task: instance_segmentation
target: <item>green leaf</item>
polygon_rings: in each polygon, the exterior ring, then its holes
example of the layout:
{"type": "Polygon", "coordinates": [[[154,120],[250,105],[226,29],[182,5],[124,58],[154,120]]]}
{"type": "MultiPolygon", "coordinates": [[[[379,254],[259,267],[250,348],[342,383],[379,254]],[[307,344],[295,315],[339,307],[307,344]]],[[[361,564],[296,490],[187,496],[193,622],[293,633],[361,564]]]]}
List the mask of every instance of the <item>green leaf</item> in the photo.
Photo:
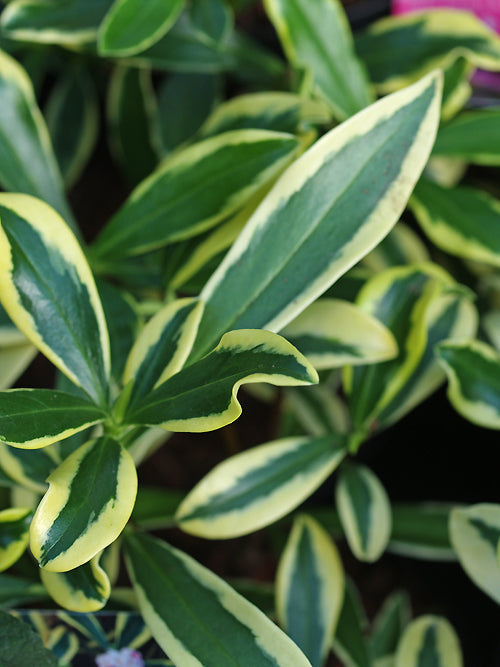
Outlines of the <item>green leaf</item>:
{"type": "Polygon", "coordinates": [[[87,562],[119,536],[129,518],[133,508],[137,487],[137,476],[134,464],[129,454],[119,443],[108,437],[101,437],[85,444],[68,457],[48,478],[49,488],[38,507],[32,522],[30,540],[31,549],[41,566],[52,572],[66,572],[87,562]]]}
{"type": "Polygon", "coordinates": [[[283,335],[304,354],[317,370],[340,367],[346,364],[352,365],[374,363],[395,357],[398,351],[396,342],[390,331],[377,320],[346,301],[331,299],[320,299],[309,306],[282,331],[283,335]]]}
{"type": "Polygon", "coordinates": [[[496,108],[485,108],[477,111],[467,111],[440,128],[432,154],[437,156],[462,159],[475,164],[484,165],[500,165],[500,110],[496,108]]]}
{"type": "Polygon", "coordinates": [[[233,27],[234,19],[231,7],[227,5],[225,0],[192,0],[192,5],[190,11],[191,19],[195,28],[196,28],[216,42],[220,44],[228,35],[233,27]]]}
{"type": "Polygon", "coordinates": [[[286,438],[258,446],[229,458],[218,465],[194,487],[180,505],[176,513],[176,521],[184,531],[201,537],[218,539],[233,537],[249,533],[271,524],[297,507],[325,481],[346,455],[345,439],[340,436],[329,435],[321,438],[298,437],[286,438]]]}
{"type": "Polygon", "coordinates": [[[10,446],[0,443],[0,465],[7,475],[19,485],[36,493],[44,493],[47,488],[46,480],[58,463],[53,451],[45,449],[32,449],[28,450],[10,446]]]}
{"type": "Polygon", "coordinates": [[[29,530],[32,514],[31,508],[11,508],[0,511],[0,572],[2,572],[10,567],[20,558],[28,546],[29,538],[29,530]]]}
{"type": "Polygon", "coordinates": [[[59,663],[55,655],[49,650],[45,648],[39,635],[26,623],[8,613],[0,611],[0,644],[2,652],[2,667],[33,667],[34,664],[38,667],[57,667],[59,663]]]}
{"type": "Polygon", "coordinates": [[[498,603],[500,603],[500,570],[498,558],[498,550],[500,539],[500,505],[484,503],[462,508],[456,508],[451,511],[449,523],[449,531],[451,542],[461,565],[467,574],[478,587],[498,603]]]}
{"type": "Polygon", "coordinates": [[[10,609],[42,600],[47,601],[48,597],[44,587],[39,583],[23,578],[0,574],[0,608],[6,608],[10,609]]]}
{"type": "Polygon", "coordinates": [[[156,539],[143,535],[127,535],[125,543],[127,565],[134,584],[142,614],[155,639],[176,664],[197,664],[225,667],[256,665],[260,667],[282,666],[307,667],[310,663],[292,641],[267,617],[217,576],[185,554],[156,539]]]}
{"type": "Polygon", "coordinates": [[[409,623],[411,616],[410,602],[408,596],[405,592],[395,592],[387,598],[375,619],[369,641],[370,651],[375,661],[387,659],[394,656],[401,637],[405,628],[409,623]]]}
{"type": "Polygon", "coordinates": [[[116,0],[101,24],[98,37],[98,52],[105,56],[129,56],[143,51],[159,40],[166,33],[176,20],[184,6],[184,0],[148,0],[147,5],[141,0],[116,0]]]}
{"type": "Polygon", "coordinates": [[[63,75],[56,83],[52,90],[45,109],[47,125],[57,159],[67,188],[71,187],[78,179],[86,166],[97,141],[99,125],[99,113],[97,93],[91,78],[85,70],[78,68],[74,68],[63,75]]]}
{"type": "Polygon", "coordinates": [[[27,449],[33,449],[44,447],[67,437],[103,420],[106,414],[92,403],[76,396],[62,392],[45,389],[14,389],[0,392],[0,440],[12,446],[27,449]]]}
{"type": "Polygon", "coordinates": [[[311,72],[317,93],[327,101],[338,118],[343,119],[352,115],[373,101],[366,74],[356,57],[349,25],[341,3],[336,0],[317,0],[313,3],[308,0],[265,0],[264,5],[277,31],[288,59],[297,68],[302,68],[311,72]]]}
{"type": "Polygon", "coordinates": [[[437,561],[451,561],[456,559],[450,541],[448,527],[451,506],[443,503],[415,504],[394,503],[392,506],[393,528],[390,542],[388,546],[389,551],[409,557],[437,561]]]}
{"type": "Polygon", "coordinates": [[[51,598],[59,605],[68,610],[85,613],[96,611],[102,609],[108,600],[110,593],[110,582],[105,572],[99,564],[100,554],[98,554],[89,561],[67,572],[53,572],[40,568],[40,577],[51,598]]]}
{"type": "Polygon", "coordinates": [[[500,356],[492,347],[479,341],[472,340],[464,342],[444,342],[437,346],[437,355],[446,372],[448,379],[448,397],[454,408],[464,417],[474,423],[487,428],[500,429],[500,356]]]}
{"type": "Polygon", "coordinates": [[[122,208],[111,220],[101,233],[94,246],[94,254],[98,259],[102,258],[140,254],[174,241],[185,239],[205,231],[233,213],[240,207],[261,187],[279,173],[297,151],[298,141],[290,135],[261,130],[244,130],[231,132],[205,140],[167,157],[157,170],[136,189],[122,208]]]}
{"type": "Polygon", "coordinates": [[[157,528],[169,527],[175,524],[174,515],[185,494],[181,491],[166,489],[163,487],[154,487],[143,485],[139,487],[132,517],[135,524],[149,530],[153,530],[157,528]]]}
{"type": "Polygon", "coordinates": [[[396,654],[395,667],[427,667],[431,665],[438,667],[463,667],[463,662],[459,640],[451,624],[443,617],[427,615],[420,617],[409,624],[403,635],[396,654]]]}
{"type": "Polygon", "coordinates": [[[362,261],[363,266],[369,268],[373,273],[377,273],[389,268],[402,265],[426,262],[430,261],[430,256],[425,245],[417,234],[408,226],[404,223],[400,221],[391,231],[362,261]]]}
{"type": "Polygon", "coordinates": [[[0,392],[11,386],[26,369],[33,360],[37,353],[36,348],[28,342],[25,337],[12,327],[11,332],[16,332],[16,336],[18,343],[13,342],[8,344],[4,344],[7,332],[0,331],[0,392]]]}
{"type": "Polygon", "coordinates": [[[70,223],[73,219],[64,193],[61,175],[54,155],[47,127],[36,101],[32,85],[25,71],[18,63],[5,53],[0,50],[0,105],[2,109],[0,124],[0,182],[3,188],[11,191],[27,193],[41,198],[54,207],[70,223]]]}
{"type": "Polygon", "coordinates": [[[439,102],[439,78],[434,75],[414,87],[385,98],[328,133],[287,169],[256,211],[224,260],[202,291],[201,298],[206,304],[195,349],[201,354],[212,348],[214,343],[224,331],[250,326],[278,330],[285,326],[383,238],[397,221],[416,180],[428,157],[437,122],[439,102]]]}
{"type": "Polygon", "coordinates": [[[437,9],[431,11],[413,12],[403,16],[387,17],[374,23],[356,39],[356,50],[368,68],[371,79],[382,93],[392,92],[418,79],[436,67],[449,67],[457,58],[462,57],[475,66],[488,70],[500,70],[500,38],[488,27],[471,13],[464,11],[437,9]]]}
{"type": "Polygon", "coordinates": [[[364,633],[367,623],[361,603],[358,592],[353,583],[347,578],[344,599],[334,639],[333,646],[334,653],[339,657],[345,667],[371,667],[372,663],[367,642],[365,638],[364,633]]]}
{"type": "Polygon", "coordinates": [[[500,201],[482,190],[463,186],[448,188],[443,187],[426,179],[421,179],[417,186],[410,202],[410,206],[423,230],[438,247],[453,255],[499,267],[500,265],[500,201]]]}
{"type": "Polygon", "coordinates": [[[98,27],[112,3],[113,0],[66,0],[62,2],[55,2],[51,0],[15,0],[3,11],[1,21],[3,33],[10,38],[19,40],[62,45],[70,48],[93,41],[96,36],[98,27]]]}
{"type": "Polygon", "coordinates": [[[108,334],[102,308],[92,275],[84,255],[75,237],[59,215],[45,203],[27,195],[13,194],[0,194],[0,292],[3,306],[15,324],[39,350],[76,384],[80,386],[95,400],[103,404],[106,399],[110,363],[108,334]]]}
{"type": "Polygon", "coordinates": [[[348,543],[355,556],[361,561],[374,562],[381,556],[388,544],[392,527],[392,520],[390,502],[386,492],[380,481],[373,472],[364,466],[354,463],[342,465],[336,488],[336,504],[348,543]]]}
{"type": "Polygon", "coordinates": [[[330,649],[344,598],[344,574],[340,555],[330,537],[316,521],[307,515],[302,515],[295,520],[292,530],[278,566],[276,582],[277,614],[280,623],[289,636],[305,654],[313,667],[321,667],[330,649]]]}
{"type": "Polygon", "coordinates": [[[317,382],[317,373],[302,355],[282,337],[267,331],[253,330],[239,330],[225,334],[215,350],[199,361],[182,369],[133,406],[123,419],[129,424],[160,425],[165,429],[184,432],[203,432],[216,429],[235,421],[241,415],[241,407],[236,397],[239,386],[249,382],[266,382],[280,386],[298,386],[317,382]]]}
{"type": "Polygon", "coordinates": [[[443,69],[444,75],[443,98],[441,114],[441,118],[444,123],[461,111],[472,95],[472,88],[470,84],[470,80],[475,70],[474,66],[465,57],[459,57],[453,61],[445,65],[443,69]]]}

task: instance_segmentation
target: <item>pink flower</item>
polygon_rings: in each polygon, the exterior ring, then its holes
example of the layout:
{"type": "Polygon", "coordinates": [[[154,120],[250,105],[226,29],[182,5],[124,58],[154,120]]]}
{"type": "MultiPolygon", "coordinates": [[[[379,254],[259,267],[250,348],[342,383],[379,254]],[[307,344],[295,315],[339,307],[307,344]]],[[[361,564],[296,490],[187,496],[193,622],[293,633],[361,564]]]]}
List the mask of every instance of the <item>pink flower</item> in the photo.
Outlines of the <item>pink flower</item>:
{"type": "Polygon", "coordinates": [[[128,648],[124,648],[119,651],[114,649],[111,649],[102,654],[98,655],[96,658],[96,663],[97,667],[144,667],[144,662],[140,653],[134,650],[128,648]]]}

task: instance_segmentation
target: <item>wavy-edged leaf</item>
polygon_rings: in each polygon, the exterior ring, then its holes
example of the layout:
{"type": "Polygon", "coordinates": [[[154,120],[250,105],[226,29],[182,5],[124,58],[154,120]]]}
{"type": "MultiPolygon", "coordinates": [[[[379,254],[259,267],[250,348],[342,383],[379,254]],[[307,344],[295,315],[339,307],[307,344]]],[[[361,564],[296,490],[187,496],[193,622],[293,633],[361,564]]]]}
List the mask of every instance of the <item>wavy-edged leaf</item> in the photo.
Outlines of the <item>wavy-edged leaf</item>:
{"type": "Polygon", "coordinates": [[[110,360],[108,333],[101,305],[93,277],[81,248],[67,225],[49,205],[28,195],[1,193],[0,198],[0,286],[2,304],[15,324],[37,348],[41,351],[64,373],[98,402],[104,403],[107,395],[110,360]]]}
{"type": "Polygon", "coordinates": [[[203,307],[203,303],[195,299],[185,298],[171,302],[164,306],[146,325],[142,330],[131,350],[126,363],[123,379],[125,385],[133,379],[133,385],[130,397],[131,402],[145,396],[151,391],[181,369],[191,350],[196,334],[203,307]]]}
{"type": "Polygon", "coordinates": [[[350,579],[346,579],[345,595],[333,643],[334,652],[346,667],[371,667],[372,663],[368,645],[365,635],[367,621],[359,594],[354,584],[350,579]]]}
{"type": "Polygon", "coordinates": [[[410,621],[411,615],[411,610],[410,601],[407,593],[398,591],[389,596],[384,602],[373,623],[373,628],[369,640],[370,652],[377,666],[377,661],[388,660],[395,655],[399,642],[404,630],[410,621]]]}
{"type": "Polygon", "coordinates": [[[20,558],[28,546],[29,540],[29,528],[32,515],[32,510],[29,508],[11,508],[0,511],[0,572],[2,572],[10,567],[20,558]]]}
{"type": "Polygon", "coordinates": [[[110,582],[105,572],[99,564],[100,554],[97,554],[93,559],[69,571],[63,572],[54,572],[41,568],[40,573],[41,580],[53,600],[62,607],[72,611],[88,613],[102,609],[108,600],[110,593],[110,582]]]}
{"type": "Polygon", "coordinates": [[[374,562],[381,556],[388,544],[392,527],[392,519],[390,501],[384,488],[377,476],[368,468],[359,464],[351,463],[342,466],[336,488],[336,504],[347,540],[352,551],[359,560],[370,562],[374,562]]]}
{"type": "Polygon", "coordinates": [[[210,349],[221,334],[228,330],[250,326],[279,330],[285,326],[383,238],[397,221],[417,178],[427,159],[434,136],[438,115],[440,83],[439,75],[433,75],[412,87],[388,97],[361,112],[327,134],[287,169],[261,204],[228,254],[200,294],[206,304],[196,347],[200,354],[210,349]]]}
{"type": "Polygon", "coordinates": [[[475,164],[492,166],[500,164],[500,110],[493,107],[474,111],[467,111],[441,127],[438,133],[432,154],[437,156],[462,159],[475,164]]]}
{"type": "Polygon", "coordinates": [[[68,222],[72,222],[72,216],[64,192],[62,180],[52,147],[48,130],[37,103],[32,84],[25,70],[12,58],[0,50],[0,104],[2,111],[0,122],[0,182],[3,188],[11,191],[27,193],[41,198],[53,206],[68,222]]]}
{"type": "Polygon", "coordinates": [[[472,340],[461,342],[443,342],[437,346],[437,355],[446,372],[448,379],[448,397],[455,410],[471,422],[487,428],[500,429],[500,356],[495,349],[480,341],[472,340]]]}
{"type": "Polygon", "coordinates": [[[463,667],[463,660],[459,640],[453,627],[445,618],[437,616],[427,615],[416,619],[407,626],[397,650],[395,661],[395,667],[426,667],[430,665],[437,667],[463,667]]]}
{"type": "Polygon", "coordinates": [[[94,404],[86,400],[70,394],[53,390],[43,389],[12,389],[0,393],[0,440],[12,446],[27,449],[35,449],[49,445],[72,435],[102,421],[107,415],[94,404]]]}
{"type": "Polygon", "coordinates": [[[444,503],[432,503],[416,504],[394,503],[392,507],[393,529],[388,547],[388,551],[409,557],[435,561],[452,561],[457,559],[450,542],[448,527],[451,505],[444,503]]]}
{"type": "Polygon", "coordinates": [[[316,90],[331,106],[336,116],[343,119],[352,115],[372,102],[373,98],[365,71],[357,59],[354,49],[350,28],[341,3],[336,0],[318,0],[314,3],[307,0],[266,0],[264,4],[268,14],[277,31],[288,59],[294,66],[308,70],[312,75],[316,90]]]}
{"type": "Polygon", "coordinates": [[[4,34],[10,38],[31,42],[58,44],[71,48],[93,41],[96,36],[98,27],[114,0],[66,0],[62,2],[56,2],[44,0],[15,0],[3,11],[1,23],[4,34]]]}
{"type": "Polygon", "coordinates": [[[49,488],[38,507],[31,525],[30,542],[31,549],[41,566],[52,572],[65,572],[85,563],[117,538],[127,522],[133,509],[137,488],[137,475],[133,460],[118,442],[108,437],[102,437],[85,444],[68,457],[48,478],[49,488]]]}
{"type": "Polygon", "coordinates": [[[308,658],[313,667],[321,667],[330,649],[344,598],[344,573],[341,559],[336,547],[330,537],[316,521],[307,515],[301,515],[296,519],[279,563],[276,578],[276,594],[277,616],[282,627],[308,658]]]}
{"type": "Polygon", "coordinates": [[[404,223],[400,221],[382,241],[362,260],[362,264],[370,269],[374,274],[394,266],[426,262],[430,261],[430,256],[425,245],[418,235],[408,226],[404,223]]]}
{"type": "Polygon", "coordinates": [[[498,267],[500,263],[500,201],[486,192],[473,188],[462,186],[447,188],[422,178],[417,185],[410,202],[410,206],[423,230],[436,245],[450,254],[498,267]]]}
{"type": "Polygon", "coordinates": [[[126,422],[152,426],[159,425],[168,430],[179,431],[202,432],[216,429],[235,421],[241,415],[241,407],[236,397],[239,387],[244,383],[265,382],[280,386],[297,386],[317,383],[317,373],[304,356],[282,337],[267,331],[253,330],[238,330],[224,335],[215,350],[197,362],[184,368],[134,405],[124,418],[126,422]]]}
{"type": "Polygon", "coordinates": [[[353,365],[374,363],[395,357],[398,351],[396,342],[392,334],[383,324],[354,305],[346,301],[323,298],[310,305],[295,319],[282,330],[282,334],[306,356],[314,367],[319,370],[340,367],[347,364],[353,365]]]}
{"type": "Polygon", "coordinates": [[[220,538],[229,538],[249,533],[272,523],[285,515],[298,506],[324,482],[346,455],[345,438],[337,435],[328,435],[321,438],[299,437],[286,438],[258,446],[229,458],[218,465],[194,487],[180,505],[176,513],[176,521],[184,531],[203,537],[220,538]]]}
{"type": "Polygon", "coordinates": [[[500,570],[498,558],[498,551],[500,539],[500,505],[483,503],[463,508],[454,508],[450,514],[449,527],[450,540],[461,565],[467,574],[478,587],[498,603],[500,603],[500,570]]]}
{"type": "Polygon", "coordinates": [[[129,56],[143,51],[159,40],[166,33],[176,20],[184,6],[184,0],[149,0],[146,4],[141,0],[116,0],[100,25],[98,40],[98,52],[105,56],[129,56]]]}
{"type": "Polygon", "coordinates": [[[500,69],[500,38],[486,25],[470,12],[446,9],[435,9],[382,19],[374,23],[364,32],[356,38],[356,50],[368,68],[371,80],[376,84],[378,90],[383,93],[391,92],[409,84],[436,67],[449,67],[457,58],[462,57],[475,66],[495,71],[500,69]]]}
{"type": "Polygon", "coordinates": [[[159,168],[135,190],[119,212],[113,217],[98,238],[94,247],[94,253],[98,258],[139,254],[177,240],[181,240],[200,233],[213,226],[236,211],[261,187],[279,173],[295,154],[298,148],[298,140],[291,135],[261,130],[242,130],[230,132],[199,142],[167,158],[159,168]]]}
{"type": "Polygon", "coordinates": [[[26,450],[17,447],[13,447],[0,443],[0,465],[10,478],[23,487],[28,489],[37,493],[45,493],[47,488],[46,479],[57,465],[58,462],[52,451],[45,449],[26,450]]]}
{"type": "Polygon", "coordinates": [[[310,663],[295,644],[269,619],[260,611],[236,592],[220,578],[185,554],[154,538],[140,534],[127,536],[125,543],[127,563],[134,585],[142,614],[155,639],[175,663],[189,665],[216,665],[222,667],[257,665],[264,667],[281,666],[307,667],[310,663]]]}
{"type": "Polygon", "coordinates": [[[78,179],[85,167],[91,155],[97,141],[99,125],[99,114],[97,93],[92,79],[84,69],[74,68],[66,73],[55,85],[48,100],[45,110],[47,125],[59,166],[63,175],[66,187],[70,188],[78,179]]]}

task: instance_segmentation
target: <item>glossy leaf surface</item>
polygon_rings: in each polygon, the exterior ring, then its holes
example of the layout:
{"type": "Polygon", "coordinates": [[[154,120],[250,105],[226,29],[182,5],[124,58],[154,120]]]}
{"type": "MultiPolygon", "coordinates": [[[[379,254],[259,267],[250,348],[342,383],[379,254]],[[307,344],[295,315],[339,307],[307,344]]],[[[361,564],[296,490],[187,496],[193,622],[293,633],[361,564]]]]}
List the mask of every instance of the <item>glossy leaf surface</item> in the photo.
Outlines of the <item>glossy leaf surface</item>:
{"type": "Polygon", "coordinates": [[[40,573],[41,580],[53,600],[63,608],[73,611],[85,613],[96,611],[102,608],[108,600],[110,592],[110,582],[103,569],[99,565],[100,553],[90,561],[66,572],[54,572],[41,568],[40,573]]]}

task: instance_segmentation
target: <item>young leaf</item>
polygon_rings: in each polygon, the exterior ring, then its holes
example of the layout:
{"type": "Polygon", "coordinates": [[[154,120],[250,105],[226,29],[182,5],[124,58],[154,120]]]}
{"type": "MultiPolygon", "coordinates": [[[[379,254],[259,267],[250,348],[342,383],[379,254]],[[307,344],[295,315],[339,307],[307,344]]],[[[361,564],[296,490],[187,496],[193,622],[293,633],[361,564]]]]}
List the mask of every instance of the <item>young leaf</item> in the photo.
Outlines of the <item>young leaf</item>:
{"type": "Polygon", "coordinates": [[[228,133],[199,142],[165,159],[158,169],[136,189],[122,208],[111,220],[99,236],[93,250],[98,259],[119,256],[140,254],[171,242],[191,237],[213,226],[234,212],[247,201],[250,196],[280,172],[297,151],[298,141],[291,135],[261,130],[242,130],[228,133]]]}
{"type": "Polygon", "coordinates": [[[311,71],[317,93],[327,101],[338,118],[343,119],[350,116],[371,103],[373,99],[366,74],[355,54],[349,24],[341,4],[336,0],[317,0],[313,3],[308,0],[266,0],[265,5],[267,12],[277,31],[288,59],[296,68],[304,68],[311,71]]]}
{"type": "Polygon", "coordinates": [[[0,611],[0,644],[2,651],[2,663],[7,666],[14,665],[17,667],[31,667],[35,665],[38,667],[57,667],[59,663],[56,657],[52,652],[45,648],[39,635],[31,629],[28,624],[6,612],[0,611]]]}
{"type": "Polygon", "coordinates": [[[143,51],[159,40],[166,33],[176,20],[184,5],[184,0],[149,0],[146,4],[141,0],[116,0],[101,24],[98,37],[98,52],[105,56],[129,56],[143,51]]]}
{"type": "Polygon", "coordinates": [[[294,320],[282,330],[282,334],[303,353],[317,370],[340,367],[346,364],[366,364],[387,360],[397,355],[397,344],[392,334],[384,325],[349,302],[335,299],[320,299],[309,306],[294,320]]]}
{"type": "Polygon", "coordinates": [[[88,562],[66,572],[53,572],[41,567],[40,576],[42,581],[52,599],[63,608],[73,611],[85,613],[101,610],[110,596],[110,582],[105,572],[99,564],[100,554],[98,554],[88,562]]]}
{"type": "Polygon", "coordinates": [[[374,473],[364,466],[357,464],[347,464],[342,467],[336,488],[336,504],[348,543],[355,556],[360,560],[370,562],[376,561],[383,553],[388,543],[391,534],[392,522],[390,502],[386,492],[381,483],[374,473]]]}
{"type": "Polygon", "coordinates": [[[313,667],[321,667],[330,649],[344,598],[344,574],[340,556],[331,538],[315,520],[305,514],[295,520],[292,530],[278,566],[276,582],[277,614],[280,623],[291,638],[307,656],[313,667]]]}
{"type": "Polygon", "coordinates": [[[29,527],[33,511],[29,508],[10,508],[0,512],[0,572],[2,572],[10,567],[20,558],[28,546],[29,540],[29,527]]]}
{"type": "Polygon", "coordinates": [[[49,445],[81,431],[92,425],[102,421],[105,417],[105,413],[94,404],[89,401],[67,393],[45,389],[14,389],[0,392],[0,440],[12,446],[27,449],[35,449],[49,445]]]}
{"type": "Polygon", "coordinates": [[[450,515],[449,526],[449,532],[452,545],[465,572],[480,589],[500,604],[500,570],[498,558],[498,551],[500,539],[500,504],[479,504],[468,507],[453,509],[450,515]]]}
{"type": "Polygon", "coordinates": [[[110,365],[109,340],[103,312],[92,274],[80,246],[70,230],[58,214],[45,203],[27,195],[1,193],[0,198],[0,291],[3,306],[15,324],[38,349],[76,384],[80,386],[96,401],[102,404],[106,401],[110,365]]]}
{"type": "Polygon", "coordinates": [[[423,667],[429,665],[437,667],[463,667],[463,662],[459,640],[451,624],[443,617],[427,615],[412,621],[407,627],[399,644],[395,660],[395,667],[423,667]]]}
{"type": "Polygon", "coordinates": [[[464,342],[444,342],[437,346],[437,356],[444,368],[448,377],[448,397],[454,408],[464,417],[474,423],[487,428],[500,429],[500,356],[492,347],[479,341],[471,340],[464,342]]]}
{"type": "Polygon", "coordinates": [[[137,487],[137,476],[134,464],[129,454],[119,443],[108,437],[101,437],[82,446],[67,458],[49,477],[49,489],[39,504],[31,525],[30,544],[32,552],[42,567],[52,572],[65,572],[85,563],[117,538],[127,522],[133,509],[137,487]]]}
{"type": "Polygon", "coordinates": [[[134,584],[142,614],[155,639],[174,662],[180,665],[216,665],[222,667],[257,665],[264,667],[306,667],[311,665],[297,646],[267,617],[217,576],[185,554],[158,540],[142,534],[126,536],[125,544],[127,565],[134,584]]]}
{"type": "Polygon", "coordinates": [[[272,523],[298,506],[322,484],[338,465],[346,454],[345,439],[340,436],[329,435],[322,438],[287,438],[258,446],[229,458],[215,467],[187,496],[180,505],[176,513],[176,521],[184,531],[203,537],[216,539],[233,537],[249,533],[272,523]]]}
{"type": "Polygon", "coordinates": [[[195,349],[200,355],[213,347],[214,342],[225,331],[249,326],[280,330],[382,239],[396,222],[427,159],[435,134],[439,111],[440,77],[436,73],[412,87],[383,99],[328,133],[286,170],[251,218],[237,241],[200,294],[206,305],[195,349]]]}
{"type": "Polygon", "coordinates": [[[476,111],[467,111],[440,128],[432,153],[433,156],[463,159],[474,164],[485,165],[500,165],[500,110],[496,108],[486,108],[476,111]]]}

